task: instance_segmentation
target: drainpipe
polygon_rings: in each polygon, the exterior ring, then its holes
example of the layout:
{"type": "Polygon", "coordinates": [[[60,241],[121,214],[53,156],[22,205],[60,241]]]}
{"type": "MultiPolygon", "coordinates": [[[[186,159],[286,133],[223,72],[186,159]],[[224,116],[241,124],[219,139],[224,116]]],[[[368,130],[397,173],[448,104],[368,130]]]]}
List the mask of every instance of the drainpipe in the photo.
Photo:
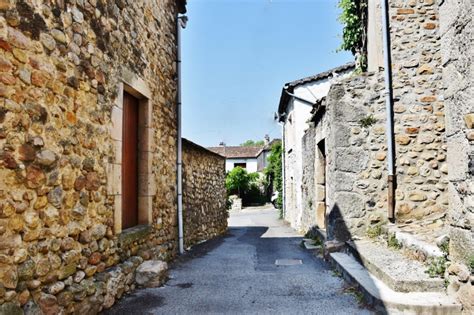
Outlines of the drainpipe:
{"type": "Polygon", "coordinates": [[[294,94],[289,92],[289,91],[285,89],[285,93],[290,96],[300,101],[309,105],[315,105],[315,102],[313,102],[298,96],[294,94]]]}
{"type": "Polygon", "coordinates": [[[394,161],[395,156],[394,147],[394,130],[393,107],[392,69],[390,32],[389,19],[389,5],[388,0],[381,0],[383,37],[385,81],[386,93],[386,129],[388,157],[387,161],[388,163],[387,167],[388,173],[388,218],[391,222],[395,222],[395,193],[396,181],[394,161]]]}
{"type": "Polygon", "coordinates": [[[181,127],[182,123],[181,114],[181,44],[181,29],[186,27],[187,17],[185,16],[177,16],[177,39],[176,37],[177,44],[177,116],[177,190],[178,224],[179,249],[179,253],[184,254],[184,243],[183,236],[184,238],[183,217],[183,209],[182,196],[183,192],[182,183],[182,134],[181,127]]]}
{"type": "Polygon", "coordinates": [[[285,125],[284,123],[281,124],[282,128],[282,156],[282,206],[282,213],[283,219],[284,219],[286,212],[286,184],[285,157],[285,127],[284,129],[285,125]]]}

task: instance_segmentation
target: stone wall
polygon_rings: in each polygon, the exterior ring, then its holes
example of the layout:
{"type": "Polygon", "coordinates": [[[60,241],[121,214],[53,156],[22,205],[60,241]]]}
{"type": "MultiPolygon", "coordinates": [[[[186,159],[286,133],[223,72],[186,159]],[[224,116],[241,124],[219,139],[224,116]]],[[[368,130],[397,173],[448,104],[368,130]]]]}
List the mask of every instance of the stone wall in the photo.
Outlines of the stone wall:
{"type": "Polygon", "coordinates": [[[92,313],[109,306],[125,292],[134,288],[134,270],[143,259],[171,259],[176,254],[176,94],[175,37],[177,8],[175,0],[147,1],[40,1],[0,1],[0,304],[2,309],[41,308],[45,314],[72,313],[92,313]],[[124,89],[139,97],[147,110],[142,121],[139,207],[147,210],[140,222],[148,224],[121,232],[121,149],[122,119],[121,99],[124,89]]]}
{"type": "Polygon", "coordinates": [[[390,19],[392,47],[394,106],[395,115],[396,153],[397,158],[396,171],[398,183],[396,212],[398,220],[418,220],[429,216],[442,218],[446,212],[448,203],[447,192],[447,179],[446,148],[441,57],[441,43],[439,37],[439,14],[436,0],[397,0],[390,2],[390,19]]]}
{"type": "Polygon", "coordinates": [[[205,241],[222,234],[226,232],[227,226],[228,211],[226,207],[225,166],[225,158],[202,147],[195,144],[188,140],[183,139],[183,206],[184,228],[185,246],[189,247],[201,241],[205,241]]]}
{"type": "Polygon", "coordinates": [[[451,1],[443,1],[440,10],[440,29],[442,44],[444,95],[446,110],[447,157],[448,161],[449,179],[448,189],[449,193],[449,206],[450,240],[449,255],[454,264],[448,268],[450,284],[448,288],[448,292],[456,295],[463,304],[467,313],[472,312],[474,308],[472,279],[468,279],[469,270],[474,262],[474,161],[474,59],[473,4],[471,0],[459,1],[449,0],[451,1]]]}
{"type": "Polygon", "coordinates": [[[327,97],[327,110],[329,134],[326,142],[327,154],[327,200],[328,206],[327,225],[328,238],[333,239],[346,240],[353,236],[365,236],[369,226],[386,220],[387,186],[385,124],[384,86],[382,74],[368,74],[354,77],[333,85],[327,97]],[[370,116],[375,120],[375,124],[362,125],[361,120],[370,116]]]}
{"type": "Polygon", "coordinates": [[[316,151],[315,137],[316,129],[312,127],[306,130],[305,134],[302,140],[302,150],[304,153],[302,179],[302,208],[301,231],[307,231],[316,225],[316,188],[315,177],[316,169],[315,171],[316,151]]]}
{"type": "MultiPolygon", "coordinates": [[[[394,104],[396,171],[397,182],[396,199],[396,217],[398,223],[408,222],[407,229],[416,234],[428,234],[427,241],[433,242],[435,237],[443,233],[445,228],[444,219],[448,206],[446,148],[441,58],[441,45],[439,37],[438,6],[433,0],[390,1],[390,13],[392,48],[394,104]]],[[[328,147],[332,147],[330,183],[332,187],[328,195],[332,215],[331,205],[346,214],[347,229],[357,234],[363,233],[367,225],[385,221],[387,202],[386,181],[386,160],[384,86],[381,74],[355,77],[333,87],[328,98],[329,118],[331,129],[328,147]],[[360,120],[372,116],[376,119],[373,125],[361,128],[360,120]]],[[[329,220],[340,220],[335,216],[329,220]]]]}
{"type": "MultiPolygon", "coordinates": [[[[302,178],[303,182],[302,189],[303,202],[302,225],[302,229],[305,233],[315,226],[321,229],[325,229],[326,201],[326,160],[325,158],[326,154],[325,145],[328,128],[328,119],[323,105],[318,112],[312,117],[312,121],[302,140],[303,152],[304,156],[303,163],[303,173],[302,178]]],[[[325,98],[321,102],[325,104],[325,98]]]]}

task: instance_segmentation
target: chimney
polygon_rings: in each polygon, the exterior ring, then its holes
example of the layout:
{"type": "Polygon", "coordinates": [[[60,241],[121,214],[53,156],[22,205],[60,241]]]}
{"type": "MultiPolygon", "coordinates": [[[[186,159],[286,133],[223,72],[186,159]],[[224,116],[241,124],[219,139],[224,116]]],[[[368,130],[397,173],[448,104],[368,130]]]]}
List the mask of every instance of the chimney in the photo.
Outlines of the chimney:
{"type": "Polygon", "coordinates": [[[264,145],[267,146],[270,142],[270,138],[268,134],[267,133],[264,137],[264,145]]]}

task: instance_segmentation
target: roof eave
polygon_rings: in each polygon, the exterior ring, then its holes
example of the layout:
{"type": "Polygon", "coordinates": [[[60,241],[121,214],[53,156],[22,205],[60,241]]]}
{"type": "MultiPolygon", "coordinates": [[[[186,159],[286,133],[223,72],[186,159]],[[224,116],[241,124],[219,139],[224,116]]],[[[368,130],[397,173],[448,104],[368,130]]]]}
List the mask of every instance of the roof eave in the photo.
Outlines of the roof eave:
{"type": "Polygon", "coordinates": [[[226,157],[226,159],[256,159],[259,157],[257,156],[234,156],[230,157],[226,157]]]}
{"type": "Polygon", "coordinates": [[[350,62],[340,66],[321,73],[317,75],[301,79],[286,83],[283,88],[278,109],[279,119],[280,122],[284,121],[282,114],[286,113],[289,101],[291,100],[291,96],[287,93],[293,93],[295,87],[330,78],[334,73],[342,73],[354,70],[355,66],[355,62],[350,62]]]}
{"type": "Polygon", "coordinates": [[[279,119],[280,122],[284,120],[283,119],[282,114],[287,112],[286,111],[288,106],[288,104],[291,99],[290,95],[288,93],[288,89],[289,87],[285,85],[282,90],[282,95],[281,93],[280,101],[278,109],[279,119]]]}

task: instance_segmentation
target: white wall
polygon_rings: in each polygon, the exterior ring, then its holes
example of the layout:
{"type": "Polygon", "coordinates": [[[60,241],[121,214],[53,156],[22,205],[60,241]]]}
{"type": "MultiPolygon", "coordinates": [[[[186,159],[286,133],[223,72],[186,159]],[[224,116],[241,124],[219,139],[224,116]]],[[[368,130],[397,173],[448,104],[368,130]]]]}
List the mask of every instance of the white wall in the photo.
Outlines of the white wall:
{"type": "MultiPolygon", "coordinates": [[[[285,118],[283,131],[285,134],[285,194],[285,220],[289,222],[292,227],[300,230],[303,211],[302,198],[302,179],[303,167],[302,140],[306,130],[309,126],[307,122],[311,117],[312,106],[293,98],[288,105],[285,118]]],[[[314,102],[326,96],[329,91],[331,84],[338,80],[350,76],[351,72],[347,71],[334,78],[321,80],[299,86],[295,88],[293,94],[309,101],[314,102]]]]}
{"type": "Polygon", "coordinates": [[[246,171],[250,173],[257,172],[257,158],[249,158],[239,159],[227,158],[226,161],[226,172],[227,172],[231,171],[234,167],[234,163],[246,163],[246,171]]]}

